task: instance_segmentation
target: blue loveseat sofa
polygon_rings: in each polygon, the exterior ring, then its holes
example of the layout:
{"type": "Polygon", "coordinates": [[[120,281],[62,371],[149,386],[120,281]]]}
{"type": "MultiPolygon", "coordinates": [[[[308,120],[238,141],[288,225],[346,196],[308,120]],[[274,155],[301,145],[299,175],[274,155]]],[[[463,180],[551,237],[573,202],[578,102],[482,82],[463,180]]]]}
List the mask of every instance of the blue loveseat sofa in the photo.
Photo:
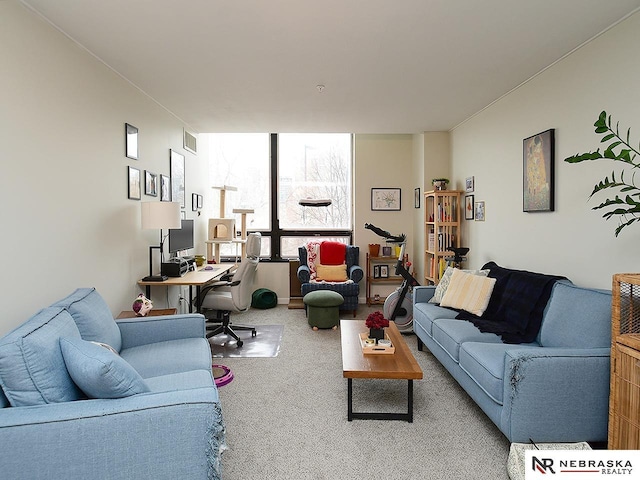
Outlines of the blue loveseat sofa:
{"type": "Polygon", "coordinates": [[[137,318],[115,322],[105,302],[95,289],[83,288],[37,314],[0,339],[0,466],[0,477],[9,479],[220,479],[220,455],[224,445],[224,430],[217,389],[212,375],[210,347],[205,337],[204,317],[200,315],[179,315],[137,318]],[[118,353],[108,350],[107,344],[118,353]]]}
{"type": "MultiPolygon", "coordinates": [[[[504,342],[502,336],[481,329],[459,312],[430,302],[436,287],[432,286],[415,287],[413,295],[413,327],[418,339],[418,350],[426,346],[500,430],[512,442],[606,442],[607,434],[610,362],[611,292],[578,287],[565,279],[554,282],[548,300],[540,308],[543,319],[534,341],[518,344],[504,342]]],[[[502,294],[517,299],[522,292],[509,290],[508,284],[504,290],[493,292],[489,304],[500,304],[501,299],[494,296],[502,294]]],[[[489,278],[495,269],[503,275],[521,271],[505,269],[492,262],[482,267],[489,270],[489,278]]]]}

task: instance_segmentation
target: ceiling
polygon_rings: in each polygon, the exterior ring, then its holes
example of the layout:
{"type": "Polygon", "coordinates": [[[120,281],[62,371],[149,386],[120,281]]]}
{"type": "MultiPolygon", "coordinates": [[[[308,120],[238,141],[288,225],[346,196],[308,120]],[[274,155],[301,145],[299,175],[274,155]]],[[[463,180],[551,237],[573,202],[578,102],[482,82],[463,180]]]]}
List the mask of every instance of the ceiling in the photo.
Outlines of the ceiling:
{"type": "Polygon", "coordinates": [[[323,0],[226,0],[27,0],[23,2],[198,132],[309,132],[410,133],[448,131],[640,7],[640,0],[323,0]]]}

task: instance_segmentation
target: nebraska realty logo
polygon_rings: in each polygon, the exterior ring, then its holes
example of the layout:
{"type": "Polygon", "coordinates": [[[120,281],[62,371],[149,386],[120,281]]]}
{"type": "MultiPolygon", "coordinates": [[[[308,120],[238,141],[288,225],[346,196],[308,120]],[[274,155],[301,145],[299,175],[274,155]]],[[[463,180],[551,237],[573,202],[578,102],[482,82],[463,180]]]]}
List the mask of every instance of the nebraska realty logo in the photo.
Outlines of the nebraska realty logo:
{"type": "Polygon", "coordinates": [[[526,450],[525,455],[525,480],[542,479],[594,479],[615,477],[636,478],[640,479],[640,451],[636,450],[526,450]]]}

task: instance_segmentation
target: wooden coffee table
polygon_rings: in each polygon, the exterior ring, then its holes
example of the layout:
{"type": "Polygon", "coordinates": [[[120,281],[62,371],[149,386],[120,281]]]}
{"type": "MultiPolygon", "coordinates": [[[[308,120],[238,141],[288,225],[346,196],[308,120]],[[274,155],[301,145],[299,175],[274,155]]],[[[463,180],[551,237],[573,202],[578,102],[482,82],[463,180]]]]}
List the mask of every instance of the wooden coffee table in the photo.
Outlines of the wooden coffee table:
{"type": "Polygon", "coordinates": [[[340,320],[343,370],[343,377],[348,379],[348,422],[354,419],[403,420],[413,423],[413,380],[422,379],[423,373],[394,322],[390,322],[390,326],[385,330],[395,348],[395,354],[363,354],[359,334],[367,331],[364,321],[348,320],[340,320]],[[352,401],[352,379],[385,379],[408,380],[408,388],[407,413],[377,413],[353,412],[352,401]]]}

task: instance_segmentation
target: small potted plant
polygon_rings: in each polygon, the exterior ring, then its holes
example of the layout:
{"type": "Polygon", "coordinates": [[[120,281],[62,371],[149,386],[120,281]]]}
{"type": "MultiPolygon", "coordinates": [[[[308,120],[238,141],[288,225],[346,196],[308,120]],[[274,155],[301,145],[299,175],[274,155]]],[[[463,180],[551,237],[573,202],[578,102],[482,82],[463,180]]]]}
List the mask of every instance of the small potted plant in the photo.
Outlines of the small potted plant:
{"type": "Polygon", "coordinates": [[[437,190],[446,190],[449,182],[449,179],[445,178],[433,178],[432,181],[433,187],[437,190]]]}
{"type": "Polygon", "coordinates": [[[369,314],[366,320],[365,324],[369,329],[369,338],[375,339],[377,344],[379,340],[384,339],[385,335],[384,328],[389,327],[389,320],[385,318],[382,312],[376,310],[376,312],[369,314]]]}

